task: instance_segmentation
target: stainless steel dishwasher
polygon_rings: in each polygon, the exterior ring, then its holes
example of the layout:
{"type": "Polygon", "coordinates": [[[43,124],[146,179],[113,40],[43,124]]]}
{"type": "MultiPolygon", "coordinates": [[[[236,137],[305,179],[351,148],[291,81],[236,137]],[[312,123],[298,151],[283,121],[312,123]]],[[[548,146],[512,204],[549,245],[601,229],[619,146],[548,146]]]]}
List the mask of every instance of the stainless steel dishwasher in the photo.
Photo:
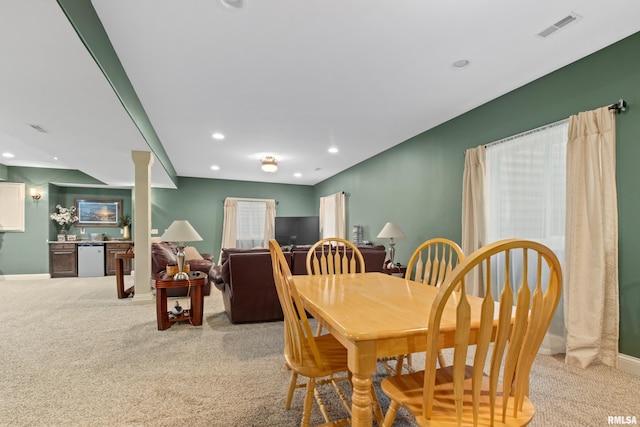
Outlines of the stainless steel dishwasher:
{"type": "Polygon", "coordinates": [[[78,244],[78,252],[77,256],[78,264],[78,277],[90,277],[105,276],[105,255],[104,244],[78,244]]]}

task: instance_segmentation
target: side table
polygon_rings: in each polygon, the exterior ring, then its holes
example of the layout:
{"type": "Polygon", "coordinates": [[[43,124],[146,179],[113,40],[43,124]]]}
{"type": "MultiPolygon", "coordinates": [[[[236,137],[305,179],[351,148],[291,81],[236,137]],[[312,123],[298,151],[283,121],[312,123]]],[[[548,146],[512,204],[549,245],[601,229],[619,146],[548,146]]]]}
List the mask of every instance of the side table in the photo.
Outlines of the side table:
{"type": "Polygon", "coordinates": [[[125,290],[124,287],[124,261],[134,259],[134,252],[121,252],[115,254],[116,273],[116,277],[117,293],[119,299],[126,298],[134,295],[134,288],[133,286],[125,290]]]}
{"type": "Polygon", "coordinates": [[[393,275],[397,274],[404,278],[406,271],[407,267],[401,267],[395,266],[397,267],[388,268],[384,268],[382,269],[382,273],[393,275]]]}
{"type": "Polygon", "coordinates": [[[196,326],[202,325],[204,298],[203,287],[207,278],[207,274],[197,271],[189,272],[189,279],[181,280],[174,280],[173,277],[162,274],[158,274],[153,277],[156,294],[157,324],[158,330],[165,330],[171,327],[173,323],[184,321],[189,321],[190,324],[196,326]],[[179,315],[174,315],[170,318],[167,309],[167,288],[190,288],[190,309],[183,310],[179,315]]]}

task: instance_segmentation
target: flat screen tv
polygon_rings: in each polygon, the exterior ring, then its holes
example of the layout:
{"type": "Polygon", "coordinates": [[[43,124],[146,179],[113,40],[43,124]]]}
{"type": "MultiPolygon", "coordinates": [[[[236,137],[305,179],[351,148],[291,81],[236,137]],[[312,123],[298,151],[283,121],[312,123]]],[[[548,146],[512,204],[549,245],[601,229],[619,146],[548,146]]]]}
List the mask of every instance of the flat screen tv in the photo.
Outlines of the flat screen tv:
{"type": "Polygon", "coordinates": [[[301,217],[275,217],[275,237],[277,241],[281,246],[296,245],[311,245],[319,240],[319,216],[305,216],[301,217]]]}

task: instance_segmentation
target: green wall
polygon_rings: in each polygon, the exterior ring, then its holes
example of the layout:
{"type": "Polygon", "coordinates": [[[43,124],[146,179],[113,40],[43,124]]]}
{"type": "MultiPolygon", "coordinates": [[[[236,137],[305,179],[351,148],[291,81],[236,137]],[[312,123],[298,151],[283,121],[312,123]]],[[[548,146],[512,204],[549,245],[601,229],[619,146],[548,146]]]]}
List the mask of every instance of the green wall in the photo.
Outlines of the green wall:
{"type": "MultiPolygon", "coordinates": [[[[640,32],[630,37],[411,139],[315,186],[316,198],[340,191],[348,193],[348,229],[355,224],[364,224],[364,239],[385,243],[375,237],[387,221],[397,222],[409,237],[396,245],[398,260],[406,263],[412,251],[420,242],[432,237],[447,237],[461,242],[462,181],[464,162],[464,150],[566,118],[573,114],[613,104],[623,97],[629,105],[627,111],[617,116],[617,172],[619,227],[620,352],[640,358],[640,228],[636,224],[640,203],[637,170],[640,156],[640,32]]],[[[589,293],[589,283],[584,283],[584,290],[589,293]]]]}

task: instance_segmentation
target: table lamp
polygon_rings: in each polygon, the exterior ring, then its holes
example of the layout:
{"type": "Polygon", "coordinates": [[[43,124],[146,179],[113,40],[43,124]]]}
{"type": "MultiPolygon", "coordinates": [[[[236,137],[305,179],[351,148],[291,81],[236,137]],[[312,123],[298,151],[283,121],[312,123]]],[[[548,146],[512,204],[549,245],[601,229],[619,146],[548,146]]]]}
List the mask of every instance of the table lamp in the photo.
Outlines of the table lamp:
{"type": "Polygon", "coordinates": [[[394,259],[395,257],[395,247],[394,238],[401,238],[405,237],[403,230],[396,224],[392,222],[387,222],[383,228],[380,232],[377,237],[380,238],[390,238],[389,249],[389,257],[392,265],[395,265],[394,259]]]}
{"type": "Polygon", "coordinates": [[[184,272],[185,255],[184,250],[184,242],[195,241],[202,241],[202,238],[187,220],[174,220],[170,226],[161,237],[162,241],[172,242],[177,243],[178,249],[177,259],[178,265],[178,273],[174,276],[174,280],[185,280],[189,278],[188,274],[184,272]]]}

